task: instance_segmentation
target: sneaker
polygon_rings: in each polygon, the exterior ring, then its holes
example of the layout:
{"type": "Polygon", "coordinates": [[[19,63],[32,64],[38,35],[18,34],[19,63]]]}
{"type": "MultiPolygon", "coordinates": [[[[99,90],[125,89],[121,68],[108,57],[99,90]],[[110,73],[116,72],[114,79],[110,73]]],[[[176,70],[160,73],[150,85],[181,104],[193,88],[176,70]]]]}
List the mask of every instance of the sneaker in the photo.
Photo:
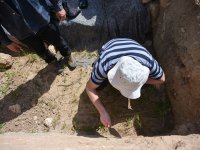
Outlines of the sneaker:
{"type": "Polygon", "coordinates": [[[77,66],[75,59],[71,56],[73,55],[70,55],[65,57],[66,61],[66,63],[68,67],[70,70],[74,70],[77,66]]]}

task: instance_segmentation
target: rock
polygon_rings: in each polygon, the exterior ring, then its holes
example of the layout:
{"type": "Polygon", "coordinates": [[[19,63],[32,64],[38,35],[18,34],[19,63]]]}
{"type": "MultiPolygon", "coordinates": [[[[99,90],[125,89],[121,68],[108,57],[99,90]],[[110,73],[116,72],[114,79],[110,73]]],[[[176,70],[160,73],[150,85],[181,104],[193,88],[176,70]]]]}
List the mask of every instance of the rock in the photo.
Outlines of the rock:
{"type": "Polygon", "coordinates": [[[38,117],[36,116],[35,116],[32,118],[36,121],[38,117]]]}
{"type": "Polygon", "coordinates": [[[44,122],[44,125],[47,127],[51,127],[52,126],[53,118],[46,118],[44,122]]]}
{"type": "Polygon", "coordinates": [[[14,104],[16,105],[9,106],[8,110],[14,113],[19,114],[21,113],[21,106],[18,104],[14,104]]]}
{"type": "Polygon", "coordinates": [[[199,6],[200,6],[200,0],[195,0],[195,4],[199,6]]]}
{"type": "Polygon", "coordinates": [[[19,125],[19,122],[14,122],[14,125],[17,126],[19,125]]]}
{"type": "Polygon", "coordinates": [[[163,8],[165,8],[170,5],[171,0],[160,0],[160,6],[163,8]]]}
{"type": "Polygon", "coordinates": [[[11,67],[13,63],[12,57],[10,55],[2,53],[0,53],[0,69],[7,69],[11,67]]]}
{"type": "MultiPolygon", "coordinates": [[[[194,6],[193,1],[183,0],[177,0],[172,2],[168,9],[164,9],[159,16],[157,20],[158,24],[153,30],[154,34],[154,41],[153,41],[156,52],[157,59],[163,68],[167,79],[166,83],[167,91],[172,106],[175,119],[175,124],[184,124],[188,122],[196,123],[200,123],[200,100],[199,102],[200,94],[199,90],[200,80],[200,66],[199,62],[200,54],[200,36],[199,23],[197,19],[197,15],[199,14],[199,8],[194,6]]],[[[184,127],[180,130],[184,131],[184,127]]]]}
{"type": "Polygon", "coordinates": [[[186,32],[184,28],[181,28],[181,32],[184,33],[186,32]]]}
{"type": "Polygon", "coordinates": [[[34,120],[37,125],[38,123],[38,117],[36,116],[34,116],[33,119],[34,120]]]}

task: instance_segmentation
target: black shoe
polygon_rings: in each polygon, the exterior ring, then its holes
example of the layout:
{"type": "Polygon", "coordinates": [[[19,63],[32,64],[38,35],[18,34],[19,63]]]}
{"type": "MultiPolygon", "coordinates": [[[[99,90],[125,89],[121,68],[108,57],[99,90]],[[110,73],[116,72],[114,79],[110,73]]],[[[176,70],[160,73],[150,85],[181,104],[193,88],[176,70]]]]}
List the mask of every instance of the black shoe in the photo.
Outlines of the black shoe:
{"type": "Polygon", "coordinates": [[[44,58],[45,62],[49,64],[57,61],[56,57],[52,54],[47,54],[49,55],[44,58]]]}
{"type": "Polygon", "coordinates": [[[56,67],[58,74],[62,73],[63,72],[66,65],[66,61],[65,61],[64,57],[60,58],[56,63],[56,67]]]}
{"type": "Polygon", "coordinates": [[[75,59],[71,56],[73,55],[70,55],[65,57],[66,61],[66,63],[68,67],[70,70],[74,70],[77,66],[75,59]]]}
{"type": "Polygon", "coordinates": [[[79,0],[79,8],[82,9],[86,9],[88,6],[88,1],[86,0],[79,0]]]}
{"type": "Polygon", "coordinates": [[[70,70],[72,71],[73,70],[77,67],[76,63],[73,57],[70,55],[71,56],[62,57],[58,60],[56,66],[58,74],[62,73],[63,72],[65,67],[67,66],[69,69],[70,70]]]}

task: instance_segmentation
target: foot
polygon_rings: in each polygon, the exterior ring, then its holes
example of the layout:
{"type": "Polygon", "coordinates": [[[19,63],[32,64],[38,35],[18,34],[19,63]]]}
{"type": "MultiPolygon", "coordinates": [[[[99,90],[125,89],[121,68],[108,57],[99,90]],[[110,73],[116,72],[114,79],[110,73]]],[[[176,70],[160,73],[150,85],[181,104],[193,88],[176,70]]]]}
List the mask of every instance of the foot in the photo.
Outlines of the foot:
{"type": "Polygon", "coordinates": [[[51,54],[53,53],[48,53],[46,57],[44,58],[45,62],[49,64],[55,62],[57,60],[55,56],[56,55],[51,54]]]}
{"type": "Polygon", "coordinates": [[[76,63],[74,59],[73,59],[71,55],[70,56],[62,57],[58,60],[56,66],[58,74],[62,73],[63,72],[65,67],[67,66],[70,70],[74,70],[76,67],[76,63]]]}
{"type": "Polygon", "coordinates": [[[66,63],[68,67],[70,70],[74,70],[77,66],[75,59],[72,57],[72,55],[68,56],[66,56],[65,59],[66,59],[66,63]]]}
{"type": "Polygon", "coordinates": [[[56,64],[56,68],[58,73],[59,74],[63,72],[66,65],[66,63],[64,57],[63,57],[59,59],[56,64]]]}

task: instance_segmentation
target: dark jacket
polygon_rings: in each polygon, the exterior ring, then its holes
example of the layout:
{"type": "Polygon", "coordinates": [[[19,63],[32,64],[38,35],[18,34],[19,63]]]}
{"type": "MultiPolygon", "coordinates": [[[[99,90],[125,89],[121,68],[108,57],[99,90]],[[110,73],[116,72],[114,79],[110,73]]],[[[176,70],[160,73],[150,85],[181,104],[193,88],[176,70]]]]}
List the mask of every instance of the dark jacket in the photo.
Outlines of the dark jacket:
{"type": "MultiPolygon", "coordinates": [[[[2,30],[2,26],[12,35],[18,39],[21,40],[31,35],[32,34],[36,34],[40,28],[46,25],[50,22],[50,19],[49,8],[45,0],[0,0],[0,43],[6,45],[10,43],[11,42],[7,37],[3,29],[2,30]]],[[[48,0],[53,4],[53,8],[56,12],[62,9],[62,0],[48,0]]]]}

